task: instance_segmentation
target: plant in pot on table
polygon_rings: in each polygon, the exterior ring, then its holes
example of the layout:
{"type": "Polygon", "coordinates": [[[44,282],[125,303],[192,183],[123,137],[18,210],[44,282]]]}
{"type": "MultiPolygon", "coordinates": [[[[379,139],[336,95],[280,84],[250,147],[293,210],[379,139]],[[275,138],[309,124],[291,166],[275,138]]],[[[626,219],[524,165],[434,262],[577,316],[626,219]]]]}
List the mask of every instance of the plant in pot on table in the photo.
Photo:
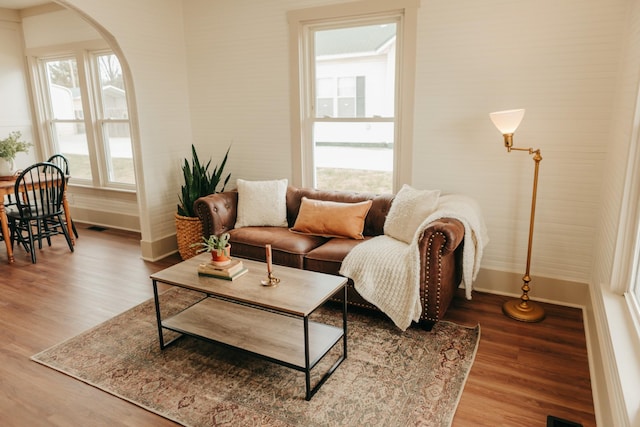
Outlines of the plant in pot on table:
{"type": "Polygon", "coordinates": [[[0,140],[0,177],[13,176],[14,174],[14,163],[17,153],[22,152],[27,153],[33,144],[19,140],[22,136],[21,131],[15,131],[10,133],[8,137],[0,140]]]}
{"type": "Polygon", "coordinates": [[[212,264],[218,266],[223,266],[227,265],[231,262],[230,251],[231,245],[229,244],[230,234],[228,233],[224,233],[220,235],[212,235],[208,238],[202,237],[202,242],[195,243],[193,246],[203,246],[195,252],[197,253],[204,252],[211,252],[212,264]]]}
{"type": "Polygon", "coordinates": [[[184,182],[181,189],[175,217],[178,248],[181,258],[185,260],[192,257],[196,254],[194,246],[202,237],[202,224],[193,208],[194,202],[199,198],[211,194],[224,191],[225,187],[230,179],[230,173],[222,180],[223,174],[230,148],[228,148],[220,165],[215,167],[213,173],[209,171],[211,160],[204,164],[200,162],[195,148],[192,144],[192,160],[191,165],[186,158],[182,167],[184,182]],[[222,188],[218,191],[217,187],[222,182],[222,188]]]}

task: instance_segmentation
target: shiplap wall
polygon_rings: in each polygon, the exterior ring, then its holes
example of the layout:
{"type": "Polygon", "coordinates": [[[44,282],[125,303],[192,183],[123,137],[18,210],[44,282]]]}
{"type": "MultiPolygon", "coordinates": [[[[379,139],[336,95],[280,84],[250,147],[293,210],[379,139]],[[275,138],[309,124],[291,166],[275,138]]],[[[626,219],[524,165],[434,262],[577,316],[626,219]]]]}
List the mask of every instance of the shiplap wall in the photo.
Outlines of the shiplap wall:
{"type": "Polygon", "coordinates": [[[588,338],[595,350],[591,361],[592,383],[599,394],[595,396],[599,425],[634,426],[640,425],[640,341],[637,328],[629,314],[622,292],[629,283],[633,247],[625,242],[633,238],[636,220],[633,206],[627,204],[638,198],[625,191],[637,191],[637,183],[631,182],[636,176],[631,170],[640,166],[635,164],[640,126],[640,114],[638,110],[640,75],[640,2],[632,1],[629,5],[619,61],[619,77],[612,110],[612,124],[602,180],[602,200],[594,254],[591,294],[592,305],[588,308],[586,319],[588,338]]]}
{"type": "Polygon", "coordinates": [[[524,152],[506,152],[500,135],[487,116],[490,111],[526,107],[527,112],[514,140],[514,146],[540,148],[542,153],[532,259],[532,275],[587,282],[591,268],[599,208],[604,156],[608,148],[610,113],[618,63],[620,39],[626,1],[607,2],[589,1],[536,2],[474,1],[453,2],[423,2],[419,30],[416,120],[415,154],[418,164],[414,171],[416,185],[441,187],[448,191],[467,193],[477,198],[483,208],[491,239],[482,267],[522,272],[526,256],[534,161],[524,152]]]}
{"type": "Polygon", "coordinates": [[[158,259],[176,249],[174,217],[181,180],[180,164],[183,158],[190,156],[190,145],[192,141],[189,107],[189,96],[182,5],[181,0],[142,0],[136,1],[116,0],[107,2],[96,0],[62,0],[58,2],[80,13],[84,19],[88,20],[112,46],[123,55],[123,63],[130,72],[132,85],[127,89],[133,100],[130,110],[134,131],[139,137],[134,146],[134,152],[138,189],[140,228],[142,235],[142,256],[147,259],[158,259]]]}
{"type": "MultiPolygon", "coordinates": [[[[66,53],[81,46],[87,49],[87,42],[94,48],[107,48],[108,44],[91,24],[80,18],[77,13],[61,8],[54,9],[45,13],[28,14],[22,18],[22,28],[24,36],[24,43],[27,56],[37,58],[43,55],[66,53]]],[[[136,194],[127,192],[98,190],[71,185],[66,193],[73,213],[74,220],[103,226],[140,231],[139,211],[136,194]]],[[[54,153],[49,149],[42,150],[43,154],[40,158],[45,159],[54,153]]],[[[24,58],[21,51],[19,60],[24,64],[24,58]]],[[[31,61],[34,65],[36,60],[31,61]]]]}
{"type": "MultiPolygon", "coordinates": [[[[640,6],[632,0],[578,0],[519,2],[504,0],[470,1],[422,0],[418,21],[413,186],[474,195],[482,207],[491,239],[481,266],[487,271],[522,272],[526,251],[533,162],[524,152],[505,153],[500,136],[487,117],[494,110],[523,107],[528,111],[515,139],[517,146],[540,148],[542,152],[532,275],[570,281],[608,285],[612,276],[629,139],[632,133],[640,63],[640,6]]],[[[153,245],[170,240],[179,178],[178,164],[193,140],[201,152],[218,159],[233,142],[229,168],[235,178],[260,179],[291,177],[287,10],[331,4],[335,0],[237,0],[141,1],[61,0],[86,14],[115,37],[131,67],[141,135],[138,151],[142,169],[141,224],[148,257],[155,256],[153,245]]]]}
{"type": "Polygon", "coordinates": [[[620,212],[624,188],[628,165],[631,147],[636,141],[632,141],[633,135],[638,133],[640,116],[636,110],[639,97],[640,69],[640,2],[631,2],[632,6],[628,15],[629,20],[625,36],[621,44],[622,48],[619,61],[620,67],[618,84],[616,88],[615,102],[611,113],[612,121],[611,134],[607,141],[608,150],[605,166],[606,173],[602,177],[602,197],[600,225],[597,236],[598,243],[595,253],[595,260],[593,272],[594,283],[607,286],[611,285],[615,257],[619,255],[616,251],[619,221],[624,212],[620,212]]]}
{"type": "MultiPolygon", "coordinates": [[[[505,153],[500,136],[488,119],[489,111],[518,107],[528,108],[525,118],[515,137],[516,145],[542,149],[542,155],[532,267],[533,275],[587,283],[592,263],[604,170],[603,161],[609,146],[608,134],[627,0],[610,1],[506,2],[501,0],[449,2],[443,0],[422,2],[418,19],[413,185],[420,188],[438,188],[446,192],[461,192],[476,197],[482,206],[491,239],[483,259],[483,268],[521,272],[526,255],[533,161],[523,152],[505,153]]],[[[215,1],[200,0],[126,3],[127,14],[117,13],[118,8],[91,0],[68,0],[111,33],[119,43],[131,68],[140,121],[141,223],[143,238],[151,244],[173,233],[173,215],[179,177],[177,164],[188,152],[190,141],[217,161],[232,143],[229,168],[235,178],[256,179],[291,177],[287,10],[330,4],[331,0],[215,1]]]]}
{"type": "MultiPolygon", "coordinates": [[[[483,210],[491,239],[482,261],[483,268],[523,272],[526,254],[534,161],[525,152],[506,153],[501,136],[487,117],[494,110],[524,107],[528,112],[515,138],[516,146],[541,148],[542,152],[531,274],[587,283],[591,270],[599,212],[604,159],[609,146],[612,105],[627,1],[576,0],[531,2],[509,2],[501,0],[448,2],[442,1],[423,1],[419,10],[418,26],[413,186],[469,194],[478,199],[483,210]]],[[[288,108],[287,27],[285,15],[288,10],[329,4],[333,1],[191,1],[185,2],[185,23],[194,139],[218,155],[233,140],[231,163],[234,178],[263,179],[291,176],[288,108]]]]}

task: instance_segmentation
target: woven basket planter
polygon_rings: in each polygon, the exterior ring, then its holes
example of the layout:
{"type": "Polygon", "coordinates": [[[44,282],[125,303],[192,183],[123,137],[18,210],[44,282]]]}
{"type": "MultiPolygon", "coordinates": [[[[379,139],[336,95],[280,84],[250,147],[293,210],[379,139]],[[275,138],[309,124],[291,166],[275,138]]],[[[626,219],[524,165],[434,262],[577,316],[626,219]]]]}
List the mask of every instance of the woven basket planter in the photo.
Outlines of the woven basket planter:
{"type": "Polygon", "coordinates": [[[193,244],[201,241],[202,235],[202,221],[197,217],[188,217],[175,214],[176,232],[177,241],[179,254],[184,261],[196,255],[197,247],[192,247],[193,244]]]}

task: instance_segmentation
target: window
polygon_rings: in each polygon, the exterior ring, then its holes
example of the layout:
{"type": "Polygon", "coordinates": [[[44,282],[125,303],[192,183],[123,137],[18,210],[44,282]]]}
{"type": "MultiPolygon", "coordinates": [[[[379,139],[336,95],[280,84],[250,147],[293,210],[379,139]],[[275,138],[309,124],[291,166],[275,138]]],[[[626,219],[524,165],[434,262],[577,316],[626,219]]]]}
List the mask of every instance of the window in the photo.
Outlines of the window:
{"type": "Polygon", "coordinates": [[[44,102],[43,114],[47,125],[44,134],[51,152],[64,154],[69,160],[72,182],[98,187],[135,189],[135,181],[126,92],[121,68],[117,57],[110,51],[80,51],[61,56],[37,58],[38,80],[44,102]]]}
{"type": "Polygon", "coordinates": [[[350,77],[339,77],[337,78],[327,77],[316,78],[316,100],[315,104],[316,116],[325,118],[332,117],[348,118],[351,117],[365,117],[365,76],[354,76],[350,77]]]}
{"type": "Polygon", "coordinates": [[[415,39],[406,35],[415,34],[416,1],[400,1],[398,6],[392,10],[378,2],[362,2],[290,12],[292,72],[295,77],[292,81],[292,137],[295,159],[299,159],[294,166],[294,180],[301,185],[322,189],[364,191],[379,193],[392,193],[403,183],[410,182],[411,170],[411,146],[413,94],[413,78],[415,39]]]}

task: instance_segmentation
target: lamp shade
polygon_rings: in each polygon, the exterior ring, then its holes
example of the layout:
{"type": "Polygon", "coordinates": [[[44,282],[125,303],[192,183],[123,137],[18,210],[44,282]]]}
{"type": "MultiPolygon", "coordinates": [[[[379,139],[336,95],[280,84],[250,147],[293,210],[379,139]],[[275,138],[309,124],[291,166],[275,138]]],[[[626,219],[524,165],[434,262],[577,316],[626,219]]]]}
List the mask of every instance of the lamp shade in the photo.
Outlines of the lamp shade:
{"type": "Polygon", "coordinates": [[[493,112],[489,114],[491,119],[494,124],[502,134],[513,134],[520,124],[523,118],[526,109],[514,109],[512,110],[507,110],[503,111],[493,112]]]}

